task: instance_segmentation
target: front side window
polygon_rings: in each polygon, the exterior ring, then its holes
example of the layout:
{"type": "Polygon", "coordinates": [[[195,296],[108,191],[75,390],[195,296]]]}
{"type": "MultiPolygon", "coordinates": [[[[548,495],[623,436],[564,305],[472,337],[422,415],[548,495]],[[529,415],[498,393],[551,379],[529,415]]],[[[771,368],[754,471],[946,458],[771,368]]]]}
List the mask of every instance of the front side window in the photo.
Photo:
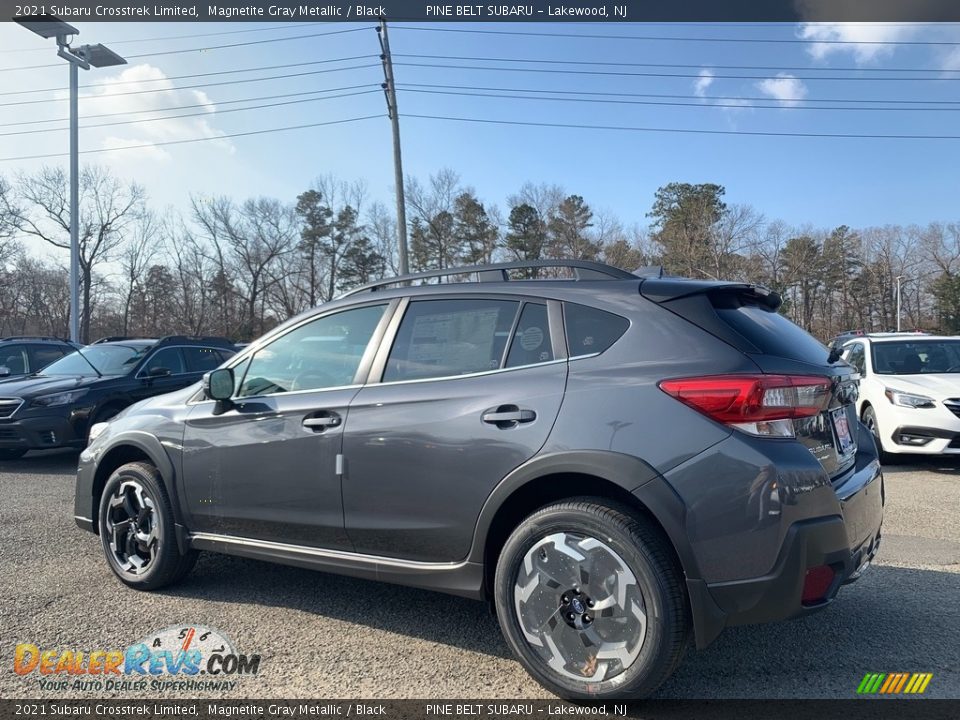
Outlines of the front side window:
{"type": "Polygon", "coordinates": [[[478,298],[471,299],[415,301],[410,303],[399,328],[383,377],[383,382],[387,382],[456,376],[499,369],[520,304],[516,301],[478,298]]]}
{"type": "Polygon", "coordinates": [[[2,348],[2,355],[0,355],[0,365],[8,369],[7,375],[20,375],[28,372],[29,365],[27,359],[26,353],[22,347],[18,346],[2,348]]]}
{"type": "Polygon", "coordinates": [[[865,375],[865,351],[862,343],[855,343],[848,347],[845,353],[845,358],[846,362],[855,368],[859,374],[865,375]]]}
{"type": "Polygon", "coordinates": [[[28,348],[29,361],[30,371],[35,372],[43,368],[64,356],[66,352],[63,347],[51,345],[35,345],[28,348]]]}
{"type": "Polygon", "coordinates": [[[183,360],[179,348],[163,348],[151,356],[139,373],[142,376],[161,375],[175,375],[184,373],[185,371],[183,360]]]}
{"type": "Polygon", "coordinates": [[[386,304],[348,310],[323,317],[303,325],[283,335],[256,352],[250,361],[243,363],[233,370],[238,377],[238,397],[245,397],[294,391],[313,390],[352,385],[364,353],[386,309],[386,304]],[[243,366],[246,372],[239,378],[243,366]]]}

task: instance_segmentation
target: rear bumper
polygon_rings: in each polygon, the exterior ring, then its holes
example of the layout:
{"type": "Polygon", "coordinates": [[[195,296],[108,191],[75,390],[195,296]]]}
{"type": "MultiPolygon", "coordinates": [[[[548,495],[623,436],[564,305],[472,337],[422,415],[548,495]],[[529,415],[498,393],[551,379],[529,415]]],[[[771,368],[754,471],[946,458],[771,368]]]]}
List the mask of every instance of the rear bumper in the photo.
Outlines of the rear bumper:
{"type": "MultiPolygon", "coordinates": [[[[855,468],[831,485],[823,475],[818,489],[805,496],[799,491],[788,497],[782,495],[778,518],[792,515],[777,544],[772,547],[773,555],[760,574],[728,578],[713,578],[697,570],[712,567],[701,561],[693,573],[687,568],[687,582],[697,646],[706,647],[728,626],[780,621],[812,613],[832,603],[842,586],[856,580],[867,567],[879,548],[884,502],[884,480],[871,443],[865,445],[862,434],[861,445],[855,468]],[[808,570],[827,565],[834,572],[829,585],[808,602],[802,601],[808,570]],[[804,513],[804,508],[821,510],[820,514],[804,513]]],[[[732,538],[722,538],[724,553],[744,568],[757,555],[756,546],[773,539],[759,530],[732,538]]],[[[789,482],[780,469],[779,481],[783,486],[789,482]]]]}

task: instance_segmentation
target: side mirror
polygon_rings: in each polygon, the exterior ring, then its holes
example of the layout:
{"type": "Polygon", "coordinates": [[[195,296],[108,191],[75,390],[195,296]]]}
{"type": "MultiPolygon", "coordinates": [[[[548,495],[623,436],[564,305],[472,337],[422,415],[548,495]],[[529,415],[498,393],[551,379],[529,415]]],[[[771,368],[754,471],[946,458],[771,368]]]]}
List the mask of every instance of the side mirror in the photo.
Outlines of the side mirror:
{"type": "Polygon", "coordinates": [[[169,368],[161,367],[152,367],[148,372],[148,378],[156,378],[170,376],[172,373],[169,368]]]}
{"type": "Polygon", "coordinates": [[[5,366],[0,366],[0,377],[7,377],[11,375],[11,372],[9,368],[5,366]]]}
{"type": "Polygon", "coordinates": [[[227,401],[233,396],[235,382],[232,368],[219,368],[205,374],[203,378],[203,387],[205,395],[211,399],[219,401],[227,401]]]}

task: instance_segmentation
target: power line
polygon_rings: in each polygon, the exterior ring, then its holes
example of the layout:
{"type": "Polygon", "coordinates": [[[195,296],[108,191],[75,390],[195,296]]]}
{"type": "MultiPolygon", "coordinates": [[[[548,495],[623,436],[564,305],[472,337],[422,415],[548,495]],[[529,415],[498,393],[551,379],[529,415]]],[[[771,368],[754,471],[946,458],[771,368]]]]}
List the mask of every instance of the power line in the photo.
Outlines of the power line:
{"type": "MultiPolygon", "coordinates": [[[[367,55],[351,56],[304,62],[217,71],[184,75],[121,81],[113,81],[108,84],[102,83],[96,83],[80,85],[80,89],[111,87],[119,85],[137,85],[149,82],[159,82],[243,73],[274,70],[350,61],[379,58],[377,54],[365,54],[367,55]]],[[[69,88],[63,87],[17,91],[8,91],[0,92],[0,96],[23,95],[50,92],[63,92],[69,88]]]]}
{"type": "MultiPolygon", "coordinates": [[[[518,72],[552,74],[599,76],[699,79],[704,75],[687,73],[660,73],[556,69],[542,68],[493,67],[462,65],[449,65],[425,63],[397,62],[397,66],[418,67],[441,69],[470,70],[501,72],[518,72]]],[[[884,77],[824,76],[792,76],[787,79],[822,81],[856,81],[860,82],[881,81],[960,81],[960,77],[884,77]]],[[[765,80],[772,79],[769,75],[731,75],[713,74],[708,77],[719,79],[765,80]]]]}
{"type": "MultiPolygon", "coordinates": [[[[194,52],[205,52],[220,49],[226,49],[271,43],[291,41],[295,40],[344,34],[373,29],[371,26],[357,28],[345,29],[324,32],[282,37],[219,45],[150,52],[126,56],[127,60],[158,56],[180,54],[194,52]]],[[[7,68],[0,68],[0,72],[6,72],[59,67],[63,65],[56,63],[52,64],[7,68]]]]}
{"type": "MultiPolygon", "coordinates": [[[[127,125],[196,117],[208,117],[215,115],[267,108],[272,108],[305,103],[359,96],[380,92],[380,86],[371,84],[374,88],[342,94],[280,102],[273,102],[266,104],[218,110],[214,113],[208,111],[188,113],[183,114],[94,124],[80,126],[81,130],[127,125]]],[[[0,133],[0,137],[28,135],[65,131],[69,129],[61,127],[17,131],[0,133]]]]}
{"type": "MultiPolygon", "coordinates": [[[[254,33],[294,29],[298,30],[302,28],[329,24],[324,22],[299,23],[292,27],[287,23],[279,24],[273,27],[238,30],[182,35],[175,35],[145,38],[105,41],[104,45],[113,46],[123,44],[138,44],[150,42],[191,39],[254,33]]],[[[0,54],[9,54],[14,53],[21,54],[27,52],[49,52],[49,48],[32,47],[34,48],[4,49],[0,50],[0,54]]]]}
{"type": "Polygon", "coordinates": [[[837,67],[821,68],[806,66],[778,66],[732,65],[665,63],[611,62],[574,60],[460,56],[395,53],[393,57],[465,61],[504,62],[546,64],[598,66],[646,67],[655,68],[681,68],[707,70],[754,70],[834,72],[865,72],[869,73],[886,72],[912,73],[917,72],[939,72],[960,73],[960,69],[916,68],[879,68],[837,67]]]}
{"type": "MultiPolygon", "coordinates": [[[[156,142],[91,150],[81,150],[78,154],[96,154],[100,153],[194,143],[243,137],[336,125],[358,122],[383,117],[379,114],[330,121],[257,130],[226,134],[216,136],[156,142]]],[[[0,162],[5,162],[57,158],[66,156],[68,153],[43,154],[0,158],[0,162]]]]}
{"type": "MultiPolygon", "coordinates": [[[[757,97],[675,94],[659,94],[590,91],[582,90],[558,90],[523,88],[511,88],[480,86],[413,83],[399,83],[398,88],[418,87],[463,90],[478,90],[500,92],[514,92],[619,97],[674,99],[684,99],[769,102],[770,97],[757,97]]],[[[823,103],[836,102],[851,104],[885,104],[960,105],[960,100],[916,100],[894,99],[854,99],[832,98],[827,99],[803,98],[781,98],[783,102],[823,103]]]]}
{"type": "MultiPolygon", "coordinates": [[[[214,104],[218,110],[221,105],[298,97],[370,87],[371,83],[325,89],[272,95],[228,100],[218,100],[214,104]]],[[[84,119],[92,119],[161,112],[210,107],[212,102],[183,105],[178,105],[140,110],[85,115],[84,119]]],[[[69,118],[56,118],[52,119],[31,120],[0,124],[0,127],[11,127],[25,125],[32,125],[61,122],[68,122],[69,118]]]]}
{"type": "MultiPolygon", "coordinates": [[[[769,109],[782,110],[861,111],[881,112],[886,111],[910,111],[914,112],[933,111],[960,111],[960,107],[934,107],[930,108],[920,107],[822,106],[808,106],[777,104],[773,105],[765,105],[734,103],[714,103],[636,100],[589,98],[538,96],[492,93],[480,93],[406,88],[399,86],[407,92],[466,97],[534,100],[539,101],[559,101],[585,103],[638,105],[647,106],[666,106],[704,108],[769,109]]],[[[782,103],[796,102],[783,99],[782,103]]],[[[768,103],[773,98],[767,98],[768,103]]]]}
{"type": "Polygon", "coordinates": [[[782,132],[726,130],[692,129],[601,125],[592,125],[501,120],[447,116],[423,115],[406,113],[404,117],[413,118],[483,124],[569,129],[603,130],[659,133],[701,134],[712,135],[733,135],[812,138],[867,139],[951,140],[960,140],[960,135],[930,135],[818,133],[782,132]]]}
{"type": "Polygon", "coordinates": [[[399,30],[412,31],[457,33],[535,37],[559,37],[585,39],[685,42],[757,43],[821,44],[832,45],[879,45],[902,46],[959,46],[960,41],[852,40],[834,40],[779,38],[728,38],[706,37],[648,36],[595,34],[493,30],[486,30],[398,25],[399,30]]]}
{"type": "MultiPolygon", "coordinates": [[[[172,88],[159,88],[100,95],[90,95],[82,96],[80,100],[112,98],[161,92],[172,92],[181,90],[214,87],[258,82],[281,79],[286,79],[323,74],[378,67],[379,63],[372,63],[363,65],[335,68],[298,73],[270,76],[259,78],[252,78],[194,85],[188,85],[172,88]]],[[[40,100],[19,101],[0,103],[0,107],[7,107],[49,103],[50,99],[40,100]]]]}

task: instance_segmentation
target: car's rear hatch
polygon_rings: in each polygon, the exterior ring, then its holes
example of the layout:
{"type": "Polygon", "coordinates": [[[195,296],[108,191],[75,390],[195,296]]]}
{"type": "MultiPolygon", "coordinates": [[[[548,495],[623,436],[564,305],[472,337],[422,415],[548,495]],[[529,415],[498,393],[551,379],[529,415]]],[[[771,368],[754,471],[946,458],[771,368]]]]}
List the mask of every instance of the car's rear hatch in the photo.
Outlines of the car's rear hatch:
{"type": "Polygon", "coordinates": [[[760,286],[736,283],[708,282],[666,278],[650,278],[639,285],[641,294],[747,354],[763,374],[830,378],[831,394],[825,409],[816,416],[793,420],[796,438],[808,448],[832,479],[839,479],[853,465],[857,448],[857,419],[855,405],[858,377],[852,367],[832,356],[826,347],[778,312],[781,302],[779,295],[760,286]]]}

